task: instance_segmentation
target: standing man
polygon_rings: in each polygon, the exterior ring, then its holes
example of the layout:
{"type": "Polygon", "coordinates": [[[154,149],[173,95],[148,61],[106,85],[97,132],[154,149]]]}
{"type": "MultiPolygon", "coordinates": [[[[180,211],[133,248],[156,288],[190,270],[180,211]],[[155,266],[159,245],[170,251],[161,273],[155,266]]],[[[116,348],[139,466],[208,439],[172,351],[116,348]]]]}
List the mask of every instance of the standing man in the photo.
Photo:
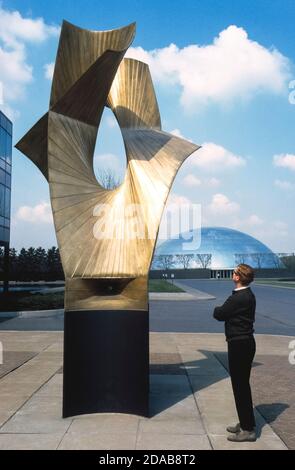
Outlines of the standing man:
{"type": "Polygon", "coordinates": [[[254,271],[252,267],[246,264],[239,264],[233,271],[233,280],[235,284],[235,288],[223,305],[215,308],[213,316],[219,321],[225,321],[225,330],[226,340],[228,344],[228,357],[229,369],[231,380],[239,422],[237,425],[227,427],[227,431],[231,433],[227,439],[235,442],[256,441],[255,422],[251,390],[249,381],[250,379],[251,368],[256,349],[253,324],[255,319],[256,298],[249,285],[254,280],[254,271]]]}

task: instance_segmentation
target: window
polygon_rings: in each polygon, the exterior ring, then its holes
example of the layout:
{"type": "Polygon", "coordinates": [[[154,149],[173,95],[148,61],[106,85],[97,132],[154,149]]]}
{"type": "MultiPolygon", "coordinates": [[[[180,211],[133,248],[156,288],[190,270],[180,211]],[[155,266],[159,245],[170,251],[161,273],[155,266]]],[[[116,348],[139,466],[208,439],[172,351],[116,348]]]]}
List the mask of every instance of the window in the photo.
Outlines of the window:
{"type": "Polygon", "coordinates": [[[8,228],[4,228],[4,236],[3,240],[6,242],[9,242],[9,230],[8,228]]]}
{"type": "Polygon", "coordinates": [[[11,165],[7,163],[6,164],[5,169],[8,174],[11,174],[11,165]]]}
{"type": "Polygon", "coordinates": [[[7,173],[5,175],[5,185],[9,187],[10,189],[11,185],[11,175],[7,173]]]}
{"type": "Polygon", "coordinates": [[[6,162],[11,162],[11,154],[12,150],[11,145],[12,147],[12,141],[11,136],[7,133],[5,133],[5,152],[6,162]]]}
{"type": "Polygon", "coordinates": [[[10,135],[12,135],[12,124],[8,119],[7,121],[7,130],[10,135]]]}
{"type": "Polygon", "coordinates": [[[3,169],[0,168],[0,184],[5,184],[6,174],[3,169]]]}
{"type": "Polygon", "coordinates": [[[10,190],[11,182],[11,166],[12,144],[12,124],[6,117],[0,110],[0,240],[3,242],[9,242],[10,214],[10,204],[11,194],[10,190]]]}
{"type": "Polygon", "coordinates": [[[0,185],[0,216],[4,216],[5,212],[5,187],[2,185],[0,185]]]}
{"type": "Polygon", "coordinates": [[[9,188],[5,188],[5,217],[10,218],[10,190],[9,188]]]}
{"type": "Polygon", "coordinates": [[[0,158],[5,159],[6,153],[6,134],[5,130],[1,127],[0,128],[0,158]]]}
{"type": "Polygon", "coordinates": [[[5,130],[6,128],[6,124],[7,120],[5,116],[1,111],[0,113],[0,124],[5,130]]]}

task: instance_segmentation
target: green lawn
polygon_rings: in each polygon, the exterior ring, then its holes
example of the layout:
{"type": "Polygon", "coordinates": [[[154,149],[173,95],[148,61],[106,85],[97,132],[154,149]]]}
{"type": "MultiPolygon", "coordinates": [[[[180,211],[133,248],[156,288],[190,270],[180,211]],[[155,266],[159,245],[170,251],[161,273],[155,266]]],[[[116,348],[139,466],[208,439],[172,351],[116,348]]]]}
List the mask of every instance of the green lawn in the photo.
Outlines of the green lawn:
{"type": "Polygon", "coordinates": [[[37,310],[58,309],[62,309],[64,306],[64,292],[60,292],[41,294],[39,293],[33,294],[29,292],[10,292],[6,295],[0,292],[0,311],[16,311],[37,310]]]}
{"type": "MultiPolygon", "coordinates": [[[[33,294],[29,292],[10,292],[6,295],[0,292],[0,311],[16,311],[39,310],[60,309],[64,308],[64,292],[46,293],[42,294],[38,292],[33,294]]],[[[182,289],[165,280],[159,279],[161,280],[149,280],[149,292],[184,292],[182,289]]]]}
{"type": "Polygon", "coordinates": [[[184,290],[173,284],[163,279],[150,279],[149,282],[149,292],[185,292],[184,290]]]}

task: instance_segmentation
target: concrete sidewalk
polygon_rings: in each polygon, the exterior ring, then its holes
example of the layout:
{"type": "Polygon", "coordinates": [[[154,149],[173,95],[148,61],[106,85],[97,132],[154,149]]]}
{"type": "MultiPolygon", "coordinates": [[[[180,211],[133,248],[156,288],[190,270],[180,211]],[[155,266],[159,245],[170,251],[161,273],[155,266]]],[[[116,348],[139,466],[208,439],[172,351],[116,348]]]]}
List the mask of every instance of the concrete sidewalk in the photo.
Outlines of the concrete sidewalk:
{"type": "Polygon", "coordinates": [[[131,415],[117,414],[97,414],[65,419],[61,419],[62,389],[62,332],[0,331],[0,338],[4,352],[4,363],[0,367],[0,449],[142,449],[146,450],[167,449],[189,450],[210,449],[287,449],[286,442],[292,447],[294,433],[294,404],[287,401],[289,389],[293,388],[295,367],[288,363],[290,337],[263,335],[256,335],[257,344],[256,365],[253,369],[253,387],[259,438],[255,443],[234,444],[227,441],[225,427],[237,421],[230,382],[226,367],[226,345],[223,334],[150,333],[150,418],[131,415]],[[267,411],[272,413],[271,427],[262,416],[268,416],[267,411]],[[273,403],[272,386],[277,398],[280,402],[273,403]],[[274,426],[279,419],[284,419],[283,426],[274,426]],[[286,400],[282,403],[281,392],[286,400]],[[284,382],[282,386],[280,376],[284,382]]]}
{"type": "Polygon", "coordinates": [[[186,301],[205,300],[213,300],[217,298],[212,295],[198,289],[193,288],[178,280],[168,280],[171,284],[179,287],[186,292],[179,292],[175,293],[167,292],[158,292],[160,293],[152,292],[149,293],[149,301],[158,300],[186,301]]]}

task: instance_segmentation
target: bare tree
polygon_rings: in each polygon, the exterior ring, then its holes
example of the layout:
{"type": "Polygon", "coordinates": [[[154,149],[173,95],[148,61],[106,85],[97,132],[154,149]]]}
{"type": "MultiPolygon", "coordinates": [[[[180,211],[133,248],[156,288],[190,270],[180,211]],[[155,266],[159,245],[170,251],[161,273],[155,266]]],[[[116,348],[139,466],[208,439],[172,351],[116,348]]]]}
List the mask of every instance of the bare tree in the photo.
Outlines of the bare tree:
{"type": "Polygon", "coordinates": [[[277,254],[273,253],[269,253],[270,264],[272,264],[274,268],[278,268],[277,269],[282,267],[282,264],[279,257],[278,258],[277,254]]]}
{"type": "Polygon", "coordinates": [[[175,256],[178,263],[182,264],[182,265],[184,269],[188,269],[191,262],[194,257],[194,255],[192,254],[179,254],[175,256]]]}
{"type": "Polygon", "coordinates": [[[252,253],[251,256],[251,258],[259,269],[262,267],[263,261],[266,261],[266,255],[269,255],[266,253],[252,253]]]}
{"type": "Polygon", "coordinates": [[[206,254],[199,253],[201,254],[196,254],[196,258],[200,264],[202,268],[206,268],[205,269],[211,265],[212,258],[212,254],[206,254]]]}
{"type": "Polygon", "coordinates": [[[157,263],[162,269],[169,270],[174,264],[174,260],[173,255],[159,255],[157,258],[157,263]]]}
{"type": "Polygon", "coordinates": [[[285,254],[279,254],[283,256],[279,256],[281,261],[289,271],[294,272],[295,272],[295,253],[283,253],[285,254]]]}
{"type": "Polygon", "coordinates": [[[119,186],[121,183],[119,176],[117,175],[115,171],[110,168],[105,168],[107,169],[102,169],[98,171],[97,178],[99,183],[106,189],[110,190],[115,188],[119,186]]]}
{"type": "Polygon", "coordinates": [[[248,254],[240,253],[234,255],[235,257],[235,263],[237,264],[246,263],[249,256],[248,254]]]}

